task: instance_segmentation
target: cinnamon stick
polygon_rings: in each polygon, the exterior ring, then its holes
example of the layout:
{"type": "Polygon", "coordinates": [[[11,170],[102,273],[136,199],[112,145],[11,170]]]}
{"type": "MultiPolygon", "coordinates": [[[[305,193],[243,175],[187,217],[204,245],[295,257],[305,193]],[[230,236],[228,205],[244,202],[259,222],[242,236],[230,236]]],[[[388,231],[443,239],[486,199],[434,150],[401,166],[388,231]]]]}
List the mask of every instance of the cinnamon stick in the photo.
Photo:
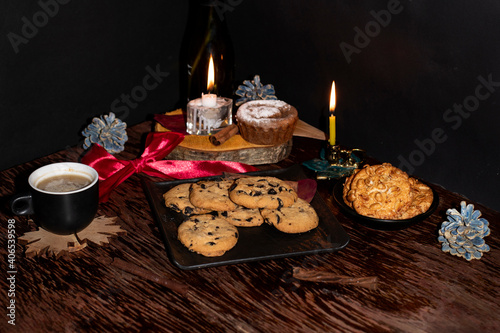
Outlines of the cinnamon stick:
{"type": "Polygon", "coordinates": [[[238,133],[238,127],[236,124],[232,124],[228,126],[227,126],[218,132],[214,134],[209,137],[209,140],[213,145],[218,146],[222,144],[228,140],[230,138],[238,133]]]}
{"type": "Polygon", "coordinates": [[[293,267],[293,277],[299,280],[309,281],[314,282],[333,283],[340,284],[353,285],[367,288],[373,290],[377,288],[378,279],[376,276],[366,277],[352,277],[333,274],[334,273],[314,270],[310,270],[304,269],[297,267],[293,267]]]}

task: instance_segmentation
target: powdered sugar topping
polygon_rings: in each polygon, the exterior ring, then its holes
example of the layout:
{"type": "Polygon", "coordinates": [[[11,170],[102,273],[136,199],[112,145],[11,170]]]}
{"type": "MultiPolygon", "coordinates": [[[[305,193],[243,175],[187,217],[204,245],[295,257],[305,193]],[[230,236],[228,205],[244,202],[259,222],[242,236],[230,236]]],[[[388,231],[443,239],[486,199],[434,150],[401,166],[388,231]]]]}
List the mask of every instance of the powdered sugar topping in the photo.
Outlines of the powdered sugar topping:
{"type": "Polygon", "coordinates": [[[291,115],[290,112],[291,106],[286,103],[286,102],[278,100],[259,100],[245,103],[238,109],[237,116],[238,119],[247,122],[253,122],[264,123],[271,122],[275,119],[278,120],[289,117],[291,115]]]}
{"type": "Polygon", "coordinates": [[[259,107],[252,108],[248,110],[248,115],[254,118],[260,119],[263,118],[275,118],[279,117],[281,114],[281,110],[275,107],[261,106],[257,106],[259,107]]]}

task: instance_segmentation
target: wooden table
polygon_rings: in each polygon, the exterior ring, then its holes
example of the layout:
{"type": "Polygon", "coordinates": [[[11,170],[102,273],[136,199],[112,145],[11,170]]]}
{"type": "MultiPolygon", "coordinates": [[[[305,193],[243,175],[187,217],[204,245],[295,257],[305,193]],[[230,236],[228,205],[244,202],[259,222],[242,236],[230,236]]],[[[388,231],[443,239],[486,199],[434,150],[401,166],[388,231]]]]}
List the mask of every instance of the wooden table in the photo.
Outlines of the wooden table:
{"type": "MultiPolygon", "coordinates": [[[[17,244],[15,258],[15,326],[8,324],[8,291],[12,284],[6,278],[8,267],[2,264],[1,294],[2,315],[0,331],[39,332],[133,331],[172,332],[497,332],[500,322],[500,294],[499,213],[473,202],[490,223],[491,235],[485,238],[491,249],[481,260],[468,261],[442,252],[436,234],[448,208],[458,208],[463,197],[438,186],[432,186],[439,195],[440,203],[434,214],[420,224],[401,231],[376,231],[358,225],[341,212],[330,196],[334,181],[319,181],[318,191],[351,238],[346,248],[338,252],[186,271],[176,268],[169,260],[141,185],[142,175],[133,175],[116,189],[108,202],[100,205],[99,215],[118,216],[118,221],[127,234],[111,240],[109,247],[90,245],[83,250],[58,259],[25,257],[23,245],[17,244]],[[356,286],[301,281],[292,277],[293,266],[355,277],[377,276],[379,281],[375,290],[356,286]],[[181,283],[190,287],[187,293],[172,290],[146,277],[134,274],[109,263],[114,257],[155,274],[181,283]]],[[[39,166],[55,161],[77,161],[82,152],[81,148],[70,148],[52,155],[0,172],[2,205],[0,231],[0,252],[5,263],[7,259],[7,222],[15,219],[15,232],[18,237],[33,229],[25,217],[13,216],[7,208],[7,200],[15,192],[21,190],[28,174],[39,166]]],[[[262,169],[283,168],[318,156],[321,141],[295,137],[293,150],[289,158],[275,165],[265,165],[262,169]]],[[[141,139],[151,128],[150,121],[128,129],[129,139],[126,150],[119,157],[125,159],[136,158],[143,149],[141,139]]]]}

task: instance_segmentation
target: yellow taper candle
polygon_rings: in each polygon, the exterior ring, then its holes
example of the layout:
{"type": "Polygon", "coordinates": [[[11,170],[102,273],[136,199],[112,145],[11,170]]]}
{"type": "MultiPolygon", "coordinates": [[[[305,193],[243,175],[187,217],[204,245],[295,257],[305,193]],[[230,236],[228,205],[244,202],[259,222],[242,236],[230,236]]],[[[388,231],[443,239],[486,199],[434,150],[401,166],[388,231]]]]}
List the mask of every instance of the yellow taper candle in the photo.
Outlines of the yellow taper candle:
{"type": "Polygon", "coordinates": [[[330,145],[334,146],[336,141],[336,118],[334,114],[334,113],[336,106],[335,80],[334,82],[333,80],[332,84],[330,100],[330,107],[329,128],[330,140],[329,138],[330,145]]]}

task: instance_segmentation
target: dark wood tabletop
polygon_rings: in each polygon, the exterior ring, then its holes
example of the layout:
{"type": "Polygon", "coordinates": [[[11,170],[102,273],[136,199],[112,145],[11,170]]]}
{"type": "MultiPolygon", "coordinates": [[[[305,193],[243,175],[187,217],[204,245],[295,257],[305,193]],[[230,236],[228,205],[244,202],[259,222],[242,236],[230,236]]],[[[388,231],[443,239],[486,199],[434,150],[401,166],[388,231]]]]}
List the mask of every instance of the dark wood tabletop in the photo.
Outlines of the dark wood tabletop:
{"type": "MultiPolygon", "coordinates": [[[[500,294],[499,213],[436,185],[431,185],[439,197],[439,205],[432,215],[420,223],[400,231],[378,231],[359,225],[341,210],[332,197],[333,180],[318,180],[318,193],[351,239],[349,244],[339,251],[191,270],[178,269],[169,259],[159,230],[141,183],[141,179],[162,180],[136,173],[113,191],[109,201],[100,204],[98,215],[117,217],[117,222],[127,234],[112,238],[107,246],[91,244],[84,249],[58,258],[26,257],[24,246],[17,242],[15,249],[15,273],[11,274],[7,265],[2,264],[1,295],[2,314],[0,332],[112,332],[116,331],[167,332],[496,332],[500,324],[500,294]],[[479,260],[469,261],[443,252],[436,237],[449,207],[459,209],[462,200],[474,205],[490,223],[491,235],[484,239],[491,249],[479,260]],[[346,284],[336,281],[311,282],[294,277],[294,268],[354,279],[377,278],[377,284],[346,284]],[[10,323],[9,308],[13,298],[15,326],[10,323]]],[[[14,216],[8,208],[8,200],[13,194],[23,190],[28,174],[39,166],[59,161],[78,161],[83,151],[79,146],[70,148],[1,172],[0,177],[2,205],[0,231],[0,252],[5,264],[8,260],[8,227],[13,223],[17,238],[37,227],[24,216],[14,216]]],[[[258,166],[263,170],[285,168],[318,157],[322,142],[295,136],[291,155],[277,164],[258,166]]],[[[142,152],[144,136],[153,127],[150,121],[128,128],[129,139],[124,152],[117,156],[123,159],[134,159],[142,152]]],[[[315,177],[309,170],[304,170],[308,176],[315,177]]]]}

